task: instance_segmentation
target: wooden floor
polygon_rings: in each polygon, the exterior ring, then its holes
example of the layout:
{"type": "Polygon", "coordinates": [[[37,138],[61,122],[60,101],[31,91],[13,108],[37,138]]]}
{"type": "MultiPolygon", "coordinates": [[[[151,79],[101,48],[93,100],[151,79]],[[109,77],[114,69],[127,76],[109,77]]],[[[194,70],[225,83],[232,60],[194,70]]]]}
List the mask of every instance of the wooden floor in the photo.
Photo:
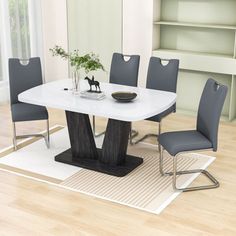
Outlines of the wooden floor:
{"type": "MultiPolygon", "coordinates": [[[[219,149],[217,154],[214,154],[217,158],[215,162],[211,165],[209,169],[217,178],[221,184],[220,188],[213,190],[183,193],[174,201],[159,215],[154,215],[131,208],[101,200],[81,194],[69,191],[12,174],[0,171],[0,236],[6,235],[10,236],[19,235],[29,236],[38,235],[67,235],[96,235],[109,236],[116,235],[123,236],[128,235],[137,236],[141,235],[145,236],[158,235],[164,236],[171,235],[182,235],[186,236],[199,235],[219,235],[224,236],[236,234],[236,124],[223,122],[220,127],[219,138],[219,149]]],[[[9,107],[6,105],[0,105],[0,149],[11,145],[11,125],[9,107]]],[[[196,120],[192,117],[187,117],[180,115],[173,115],[164,120],[163,126],[163,130],[173,130],[190,129],[194,127],[196,120]]],[[[45,125],[42,121],[18,125],[18,131],[22,133],[43,130],[45,125]]],[[[157,128],[156,124],[147,121],[134,123],[134,128],[143,133],[151,131],[155,132],[157,128]]],[[[50,110],[50,117],[51,125],[58,124],[65,124],[64,113],[56,110],[50,110]]],[[[105,119],[98,119],[98,127],[101,131],[105,123],[105,119]]],[[[205,179],[200,177],[195,183],[202,183],[205,179]]],[[[156,140],[150,140],[152,143],[156,140]]]]}

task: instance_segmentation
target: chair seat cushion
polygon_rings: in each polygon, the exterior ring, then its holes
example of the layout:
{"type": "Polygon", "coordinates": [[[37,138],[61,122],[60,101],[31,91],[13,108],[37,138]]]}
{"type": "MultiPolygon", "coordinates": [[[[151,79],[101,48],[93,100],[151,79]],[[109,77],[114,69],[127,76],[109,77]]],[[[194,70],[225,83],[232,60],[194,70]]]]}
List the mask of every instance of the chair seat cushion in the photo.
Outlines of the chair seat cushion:
{"type": "Polygon", "coordinates": [[[43,106],[34,105],[30,104],[22,103],[11,104],[12,118],[13,122],[27,121],[40,120],[44,120],[48,119],[48,114],[47,109],[43,106]]]}
{"type": "Polygon", "coordinates": [[[159,142],[166,151],[173,156],[180,152],[189,151],[199,150],[204,149],[208,149],[212,148],[212,143],[203,135],[199,132],[195,130],[191,130],[187,131],[182,131],[172,132],[162,133],[159,137],[159,142]]]}
{"type": "Polygon", "coordinates": [[[163,118],[168,115],[174,112],[175,112],[175,105],[172,106],[166,110],[159,114],[154,116],[147,119],[148,120],[156,122],[160,122],[162,119],[163,118]]]}

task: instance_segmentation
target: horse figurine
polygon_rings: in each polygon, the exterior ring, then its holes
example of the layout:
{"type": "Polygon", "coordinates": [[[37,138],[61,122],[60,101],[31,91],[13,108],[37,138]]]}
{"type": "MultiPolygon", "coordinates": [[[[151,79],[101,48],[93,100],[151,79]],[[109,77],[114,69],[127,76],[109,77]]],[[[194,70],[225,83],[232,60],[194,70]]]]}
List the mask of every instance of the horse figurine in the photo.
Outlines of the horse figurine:
{"type": "Polygon", "coordinates": [[[93,92],[101,92],[100,85],[100,83],[99,82],[94,80],[94,76],[93,75],[91,80],[90,78],[86,76],[85,79],[86,80],[88,81],[90,88],[90,90],[88,91],[93,92]],[[97,91],[92,90],[92,86],[95,86],[96,90],[97,91]]]}

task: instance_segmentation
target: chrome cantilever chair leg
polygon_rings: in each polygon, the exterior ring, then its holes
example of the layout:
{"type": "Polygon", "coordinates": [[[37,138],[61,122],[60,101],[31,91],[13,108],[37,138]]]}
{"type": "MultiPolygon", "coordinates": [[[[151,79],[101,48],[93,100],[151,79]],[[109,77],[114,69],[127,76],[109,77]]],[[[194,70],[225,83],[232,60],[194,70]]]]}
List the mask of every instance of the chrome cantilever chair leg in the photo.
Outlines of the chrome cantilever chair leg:
{"type": "Polygon", "coordinates": [[[133,140],[137,135],[138,137],[139,132],[138,134],[138,131],[132,129],[132,122],[131,124],[130,137],[130,145],[134,145],[135,143],[134,144],[133,140]]]}
{"type": "Polygon", "coordinates": [[[13,145],[15,152],[17,149],[17,139],[22,139],[32,137],[43,137],[45,141],[47,148],[50,148],[50,139],[49,124],[49,120],[47,120],[47,132],[44,136],[44,134],[34,134],[20,135],[16,135],[16,125],[14,121],[13,124],[13,145]]]}
{"type": "Polygon", "coordinates": [[[100,133],[96,133],[96,125],[95,116],[92,116],[92,128],[94,137],[99,137],[105,134],[105,131],[104,131],[100,133]]]}
{"type": "Polygon", "coordinates": [[[14,151],[18,150],[17,149],[17,145],[16,132],[16,126],[14,121],[13,124],[13,143],[14,151]]]}
{"type": "MultiPolygon", "coordinates": [[[[217,188],[221,185],[220,184],[208,171],[201,169],[190,170],[182,171],[177,171],[177,162],[178,156],[184,153],[191,153],[189,152],[183,152],[179,153],[174,156],[173,157],[173,172],[164,172],[163,167],[163,152],[164,150],[161,146],[160,159],[160,165],[159,170],[162,176],[172,176],[172,185],[174,190],[179,190],[185,192],[193,191],[210,189],[217,188]],[[177,175],[194,174],[197,173],[203,174],[213,183],[209,185],[195,186],[197,187],[178,188],[177,185],[177,175]]],[[[203,151],[205,150],[201,150],[199,151],[203,151]]]]}
{"type": "Polygon", "coordinates": [[[159,137],[161,133],[161,121],[159,122],[158,135],[157,139],[158,141],[158,148],[159,154],[161,151],[161,146],[158,139],[159,139],[159,137]]]}
{"type": "Polygon", "coordinates": [[[159,151],[159,169],[161,176],[164,176],[165,174],[163,168],[163,155],[164,149],[161,147],[159,151]]]}
{"type": "MultiPolygon", "coordinates": [[[[162,123],[161,120],[158,124],[158,134],[151,133],[147,134],[146,135],[139,139],[134,142],[131,143],[136,144],[137,144],[143,141],[148,138],[153,137],[157,138],[158,140],[158,137],[161,133],[161,127],[162,123]]],[[[160,152],[160,146],[158,143],[158,149],[160,152]]]]}
{"type": "Polygon", "coordinates": [[[45,137],[45,141],[46,141],[47,148],[50,148],[50,134],[49,123],[49,119],[47,119],[47,133],[45,137]]]}

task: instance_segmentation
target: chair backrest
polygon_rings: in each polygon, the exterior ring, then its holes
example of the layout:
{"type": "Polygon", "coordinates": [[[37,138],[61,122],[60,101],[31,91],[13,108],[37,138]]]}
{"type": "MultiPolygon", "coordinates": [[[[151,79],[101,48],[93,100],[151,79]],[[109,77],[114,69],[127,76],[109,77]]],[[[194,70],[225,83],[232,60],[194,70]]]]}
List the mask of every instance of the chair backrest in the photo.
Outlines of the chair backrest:
{"type": "Polygon", "coordinates": [[[165,91],[172,92],[176,93],[177,86],[177,82],[179,67],[179,60],[175,59],[166,60],[169,62],[165,65],[162,64],[162,59],[157,57],[151,57],[149,63],[147,78],[146,87],[150,89],[162,90],[165,91]]]}
{"type": "Polygon", "coordinates": [[[9,76],[10,92],[10,96],[11,104],[19,103],[18,102],[18,95],[22,92],[33,87],[37,86],[42,84],[42,74],[40,58],[38,57],[34,57],[36,58],[31,58],[29,59],[27,64],[23,65],[20,60],[21,59],[14,58],[10,58],[9,61],[9,76]]]}
{"type": "Polygon", "coordinates": [[[138,74],[139,68],[140,56],[138,55],[125,55],[118,53],[114,53],[112,59],[110,73],[110,83],[112,83],[136,87],[138,82],[138,74]],[[129,57],[128,58],[126,62],[125,57],[129,57]]]}
{"type": "Polygon", "coordinates": [[[216,151],[217,149],[218,134],[218,130],[219,122],[224,102],[227,94],[227,90],[228,90],[227,86],[219,84],[214,80],[212,79],[208,79],[205,86],[200,100],[197,119],[197,130],[202,133],[205,137],[209,139],[213,146],[213,150],[216,151]]]}

